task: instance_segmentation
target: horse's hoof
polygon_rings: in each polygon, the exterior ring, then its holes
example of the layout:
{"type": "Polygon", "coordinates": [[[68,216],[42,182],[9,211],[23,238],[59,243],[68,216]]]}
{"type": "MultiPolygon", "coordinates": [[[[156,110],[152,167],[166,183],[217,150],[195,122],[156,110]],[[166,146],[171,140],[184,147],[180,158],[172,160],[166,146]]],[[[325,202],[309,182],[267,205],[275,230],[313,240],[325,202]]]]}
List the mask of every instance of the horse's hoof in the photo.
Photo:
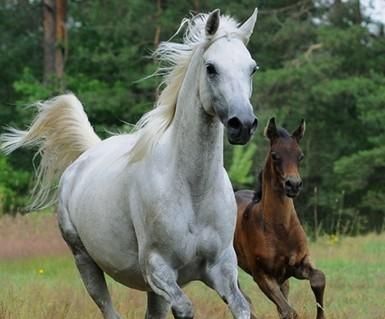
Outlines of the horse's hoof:
{"type": "Polygon", "coordinates": [[[190,300],[186,299],[173,306],[172,307],[172,313],[175,319],[193,319],[194,317],[194,312],[192,304],[190,300]]]}

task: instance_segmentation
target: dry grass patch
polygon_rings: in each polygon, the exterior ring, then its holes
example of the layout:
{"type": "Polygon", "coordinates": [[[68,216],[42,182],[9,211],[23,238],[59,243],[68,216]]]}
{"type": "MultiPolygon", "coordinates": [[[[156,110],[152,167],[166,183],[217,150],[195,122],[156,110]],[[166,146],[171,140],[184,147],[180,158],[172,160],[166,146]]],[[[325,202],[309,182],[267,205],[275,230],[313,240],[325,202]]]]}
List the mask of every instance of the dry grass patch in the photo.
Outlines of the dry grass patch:
{"type": "MultiPolygon", "coordinates": [[[[81,282],[71,256],[61,238],[56,225],[55,216],[45,214],[41,215],[34,214],[14,219],[8,217],[0,219],[0,319],[102,319],[101,315],[95,305],[90,299],[81,282]]],[[[311,246],[312,255],[318,267],[324,271],[327,277],[327,286],[325,294],[325,306],[328,319],[385,319],[383,298],[385,285],[385,235],[371,235],[353,238],[324,237],[311,246]]],[[[185,288],[195,307],[197,319],[228,319],[232,318],[226,306],[218,296],[201,283],[194,283],[185,288]]],[[[143,319],[145,310],[145,294],[129,289],[109,280],[109,284],[114,304],[125,319],[143,319]]],[[[302,319],[315,319],[315,304],[311,290],[307,281],[291,280],[290,301],[302,319]]],[[[279,319],[275,307],[259,290],[249,276],[240,272],[240,283],[253,301],[259,319],[279,319]]]]}

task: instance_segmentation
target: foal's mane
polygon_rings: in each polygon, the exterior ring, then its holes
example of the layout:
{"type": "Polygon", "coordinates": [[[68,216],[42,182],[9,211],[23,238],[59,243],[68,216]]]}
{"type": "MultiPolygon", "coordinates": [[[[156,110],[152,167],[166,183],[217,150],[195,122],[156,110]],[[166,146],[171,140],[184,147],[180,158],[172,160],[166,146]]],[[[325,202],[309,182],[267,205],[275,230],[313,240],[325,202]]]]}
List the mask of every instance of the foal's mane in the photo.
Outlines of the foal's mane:
{"type": "Polygon", "coordinates": [[[154,109],[143,115],[135,126],[135,132],[137,139],[129,154],[129,161],[133,162],[141,160],[158,140],[171,124],[175,116],[177,98],[192,56],[197,47],[208,45],[212,42],[221,37],[228,35],[235,35],[242,38],[243,36],[238,29],[238,23],[233,18],[226,16],[221,16],[220,19],[219,29],[213,37],[207,37],[205,30],[206,23],[210,14],[199,14],[190,18],[183,19],[181,24],[174,36],[178,34],[186,26],[182,44],[170,41],[162,42],[152,55],[159,61],[159,68],[155,74],[164,76],[160,85],[164,87],[156,101],[154,109]]]}

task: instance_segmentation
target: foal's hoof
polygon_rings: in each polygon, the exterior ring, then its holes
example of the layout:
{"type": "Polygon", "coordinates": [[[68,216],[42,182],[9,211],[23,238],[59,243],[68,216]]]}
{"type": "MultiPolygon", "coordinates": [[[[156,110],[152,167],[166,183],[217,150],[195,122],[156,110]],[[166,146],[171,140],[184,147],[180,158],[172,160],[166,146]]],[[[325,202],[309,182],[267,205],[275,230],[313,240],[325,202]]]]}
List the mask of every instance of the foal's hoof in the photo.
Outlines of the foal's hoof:
{"type": "Polygon", "coordinates": [[[294,311],[287,313],[281,315],[281,319],[299,319],[299,318],[298,314],[294,311]]]}

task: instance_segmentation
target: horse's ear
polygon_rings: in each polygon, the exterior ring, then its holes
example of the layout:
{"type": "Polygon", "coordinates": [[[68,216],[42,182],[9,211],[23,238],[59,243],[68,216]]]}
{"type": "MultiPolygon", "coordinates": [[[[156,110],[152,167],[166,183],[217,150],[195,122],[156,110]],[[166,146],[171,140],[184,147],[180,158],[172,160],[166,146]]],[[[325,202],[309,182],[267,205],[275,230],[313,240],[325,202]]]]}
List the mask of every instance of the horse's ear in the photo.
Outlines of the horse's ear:
{"type": "Polygon", "coordinates": [[[243,23],[239,28],[240,32],[242,33],[245,38],[245,44],[247,44],[253,32],[255,24],[257,20],[258,9],[256,7],[253,13],[248,19],[248,20],[243,23]]]}
{"type": "Polygon", "coordinates": [[[303,137],[305,132],[305,130],[306,126],[305,121],[306,120],[302,119],[300,124],[298,128],[292,133],[292,137],[296,139],[298,143],[303,137]]]}
{"type": "Polygon", "coordinates": [[[278,137],[277,127],[276,126],[275,119],[273,116],[269,121],[264,131],[264,135],[270,140],[273,140],[278,137]]]}
{"type": "Polygon", "coordinates": [[[213,12],[212,11],[207,19],[207,20],[205,28],[206,36],[211,37],[217,32],[219,26],[220,16],[220,11],[219,9],[215,9],[213,12]]]}

